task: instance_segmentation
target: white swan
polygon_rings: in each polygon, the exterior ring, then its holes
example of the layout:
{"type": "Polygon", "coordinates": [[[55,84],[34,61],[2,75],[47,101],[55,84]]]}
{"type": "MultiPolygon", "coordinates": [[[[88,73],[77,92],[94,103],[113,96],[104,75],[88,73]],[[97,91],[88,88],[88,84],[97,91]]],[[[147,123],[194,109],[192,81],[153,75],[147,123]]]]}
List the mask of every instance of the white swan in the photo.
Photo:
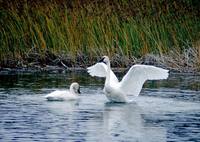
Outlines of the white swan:
{"type": "Polygon", "coordinates": [[[45,96],[46,99],[50,101],[61,101],[70,100],[74,100],[78,99],[78,95],[80,94],[80,87],[78,83],[75,82],[70,85],[70,89],[69,90],[59,91],[58,90],[51,93],[45,96]]]}
{"type": "Polygon", "coordinates": [[[167,79],[169,74],[167,70],[160,68],[148,65],[133,65],[119,83],[117,78],[111,69],[110,65],[110,61],[108,57],[107,56],[103,56],[103,57],[99,62],[94,65],[87,68],[88,69],[88,73],[92,76],[102,77],[106,77],[104,88],[104,92],[107,98],[112,102],[126,102],[128,101],[127,96],[128,95],[138,96],[141,90],[143,85],[146,80],[154,80],[167,79]]]}

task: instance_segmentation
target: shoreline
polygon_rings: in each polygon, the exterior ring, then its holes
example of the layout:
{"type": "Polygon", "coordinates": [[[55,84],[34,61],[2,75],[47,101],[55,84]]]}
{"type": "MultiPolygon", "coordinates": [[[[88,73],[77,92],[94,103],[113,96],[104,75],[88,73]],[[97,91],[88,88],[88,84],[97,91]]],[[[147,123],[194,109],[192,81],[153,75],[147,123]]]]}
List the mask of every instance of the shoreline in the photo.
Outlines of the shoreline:
{"type": "MultiPolygon", "coordinates": [[[[85,68],[69,68],[67,69],[62,67],[54,66],[50,66],[52,67],[47,67],[39,69],[37,68],[1,68],[0,71],[0,75],[16,75],[33,74],[39,73],[46,74],[63,74],[71,72],[79,73],[77,72],[83,72],[87,73],[87,69],[85,68]]],[[[170,74],[174,74],[191,75],[199,76],[200,74],[199,72],[180,72],[172,70],[173,71],[169,70],[170,74]]],[[[120,73],[125,72],[125,73],[127,72],[129,68],[112,68],[115,73],[120,73]]]]}
{"type": "MultiPolygon", "coordinates": [[[[161,55],[153,54],[147,54],[140,58],[123,56],[118,54],[110,55],[111,65],[112,68],[114,72],[122,72],[128,70],[132,65],[136,64],[140,64],[151,65],[159,67],[170,70],[170,72],[176,73],[199,74],[200,74],[200,65],[198,57],[198,50],[195,48],[191,48],[181,54],[175,51],[172,51],[166,54],[161,55]],[[193,54],[190,53],[192,52],[193,54]],[[195,56],[190,56],[193,55],[195,56]]],[[[70,57],[69,55],[65,55],[59,56],[54,55],[53,58],[50,56],[46,56],[42,61],[40,57],[33,59],[35,60],[29,61],[28,59],[18,60],[11,60],[7,61],[7,63],[3,65],[0,65],[0,74],[12,74],[35,73],[41,73],[39,72],[48,73],[62,73],[74,71],[86,71],[87,67],[88,67],[95,64],[101,57],[101,55],[93,57],[90,57],[84,54],[80,55],[79,55],[74,58],[70,57]]]]}
{"type": "MultiPolygon", "coordinates": [[[[67,68],[59,66],[50,66],[48,65],[44,67],[26,67],[8,68],[0,68],[0,75],[18,75],[31,74],[35,74],[39,73],[44,74],[63,74],[72,72],[77,73],[87,73],[87,68],[81,67],[71,67],[67,68]]],[[[174,74],[191,75],[199,76],[200,74],[200,72],[194,72],[190,71],[184,72],[182,70],[182,72],[172,69],[166,68],[164,69],[168,69],[170,74],[174,74]]],[[[131,67],[123,68],[119,67],[119,68],[114,67],[113,69],[112,67],[113,72],[118,73],[126,73],[129,69],[131,67]]]]}

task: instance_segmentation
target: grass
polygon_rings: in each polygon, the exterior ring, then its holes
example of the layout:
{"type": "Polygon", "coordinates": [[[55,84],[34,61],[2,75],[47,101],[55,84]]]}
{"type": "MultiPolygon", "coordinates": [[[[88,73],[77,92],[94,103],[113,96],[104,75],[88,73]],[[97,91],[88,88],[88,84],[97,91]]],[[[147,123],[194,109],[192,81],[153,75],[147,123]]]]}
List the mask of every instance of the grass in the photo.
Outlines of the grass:
{"type": "Polygon", "coordinates": [[[13,64],[13,66],[38,62],[45,64],[51,60],[55,60],[59,57],[66,60],[64,61],[67,63],[68,58],[72,64],[89,64],[100,56],[105,55],[112,57],[127,58],[131,59],[136,58],[140,58],[148,54],[152,54],[160,56],[168,55],[172,51],[181,56],[185,54],[185,49],[191,49],[197,51],[198,54],[195,54],[195,64],[199,64],[200,60],[199,45],[198,45],[200,34],[200,20],[197,15],[195,4],[190,1],[177,5],[176,0],[163,5],[162,2],[155,2],[150,0],[144,4],[138,0],[135,2],[130,2],[123,0],[113,3],[112,2],[99,4],[93,0],[89,0],[92,3],[86,2],[80,5],[80,1],[75,1],[71,9],[69,5],[61,6],[66,1],[50,1],[53,3],[41,4],[36,2],[31,5],[25,1],[21,1],[22,8],[17,6],[17,0],[11,4],[11,8],[0,7],[0,61],[2,66],[6,66],[6,64],[13,64]],[[186,13],[191,7],[193,11],[186,13]],[[172,11],[175,7],[177,11],[172,11]],[[138,12],[135,11],[139,8],[138,12]],[[164,8],[160,7],[164,5],[164,8]]]}

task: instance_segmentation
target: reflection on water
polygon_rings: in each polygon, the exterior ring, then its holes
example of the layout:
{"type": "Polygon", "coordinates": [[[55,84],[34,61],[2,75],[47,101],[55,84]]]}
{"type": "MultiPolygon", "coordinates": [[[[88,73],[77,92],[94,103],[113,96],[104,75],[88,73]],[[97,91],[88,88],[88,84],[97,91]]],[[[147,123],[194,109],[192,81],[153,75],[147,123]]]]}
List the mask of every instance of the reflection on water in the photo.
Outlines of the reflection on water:
{"type": "Polygon", "coordinates": [[[146,126],[145,121],[142,117],[143,112],[141,107],[136,104],[138,103],[132,103],[130,104],[119,104],[121,105],[112,104],[106,105],[104,113],[104,125],[107,131],[106,133],[108,136],[113,136],[114,141],[122,141],[127,139],[137,141],[147,141],[147,138],[149,142],[160,141],[166,141],[166,132],[165,128],[151,126],[153,127],[146,126]]]}
{"type": "Polygon", "coordinates": [[[109,103],[104,95],[102,91],[103,85],[103,79],[91,78],[85,73],[69,73],[65,74],[8,75],[0,76],[0,141],[74,141],[142,141],[152,142],[177,141],[198,141],[200,137],[200,90],[199,86],[200,76],[195,76],[171,75],[168,80],[160,81],[150,81],[145,84],[145,87],[138,98],[134,98],[133,102],[123,104],[109,103]],[[56,89],[62,89],[67,88],[74,81],[78,81],[81,85],[82,93],[79,100],[68,102],[48,102],[43,98],[46,94],[56,89]]]}

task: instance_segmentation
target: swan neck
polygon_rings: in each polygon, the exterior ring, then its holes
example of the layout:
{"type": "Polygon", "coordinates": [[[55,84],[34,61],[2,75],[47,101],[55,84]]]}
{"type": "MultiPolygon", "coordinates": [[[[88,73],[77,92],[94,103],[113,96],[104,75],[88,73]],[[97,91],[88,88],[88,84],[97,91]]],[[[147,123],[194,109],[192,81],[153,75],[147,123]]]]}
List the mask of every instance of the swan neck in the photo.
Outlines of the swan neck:
{"type": "Polygon", "coordinates": [[[110,74],[111,70],[110,63],[109,61],[107,65],[107,70],[106,83],[109,83],[110,81],[110,74]]]}

